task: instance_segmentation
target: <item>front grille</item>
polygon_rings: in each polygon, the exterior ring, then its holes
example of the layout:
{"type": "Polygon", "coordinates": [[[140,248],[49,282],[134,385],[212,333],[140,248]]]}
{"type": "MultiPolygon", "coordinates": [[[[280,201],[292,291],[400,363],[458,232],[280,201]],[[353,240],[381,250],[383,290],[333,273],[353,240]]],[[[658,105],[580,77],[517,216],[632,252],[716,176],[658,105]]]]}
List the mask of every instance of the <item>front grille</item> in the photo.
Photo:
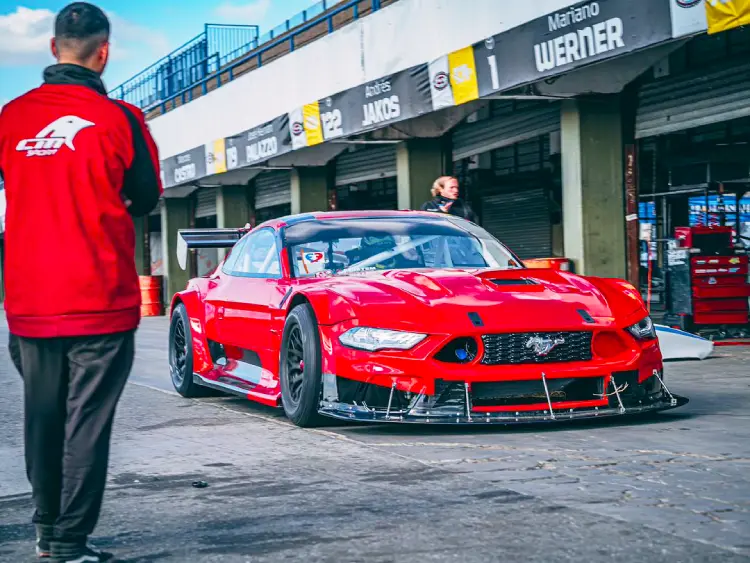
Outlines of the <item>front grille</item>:
{"type": "Polygon", "coordinates": [[[483,335],[484,352],[481,363],[487,365],[534,364],[589,361],[593,358],[591,348],[592,332],[541,332],[539,333],[516,333],[483,335]],[[550,345],[551,349],[545,354],[545,347],[550,345]]]}

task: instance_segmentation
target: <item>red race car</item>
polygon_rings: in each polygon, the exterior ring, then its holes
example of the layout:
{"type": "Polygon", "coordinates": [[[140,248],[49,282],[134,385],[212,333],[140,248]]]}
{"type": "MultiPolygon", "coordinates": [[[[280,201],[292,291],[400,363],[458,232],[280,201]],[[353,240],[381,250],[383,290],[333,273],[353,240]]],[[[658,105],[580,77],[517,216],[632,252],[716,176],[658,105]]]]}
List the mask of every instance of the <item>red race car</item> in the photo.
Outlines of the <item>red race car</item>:
{"type": "Polygon", "coordinates": [[[457,217],[424,212],[369,211],[302,214],[274,220],[252,229],[199,229],[179,231],[178,260],[184,269],[190,248],[232,248],[213,274],[190,280],[185,290],[175,295],[171,305],[169,364],[173,386],[184,397],[193,397],[210,388],[282,408],[289,419],[299,426],[314,426],[324,416],[357,421],[484,424],[554,421],[665,410],[683,405],[688,399],[672,394],[664,384],[662,357],[653,325],[638,291],[623,280],[585,277],[561,271],[527,268],[510,250],[477,225],[457,217]]]}

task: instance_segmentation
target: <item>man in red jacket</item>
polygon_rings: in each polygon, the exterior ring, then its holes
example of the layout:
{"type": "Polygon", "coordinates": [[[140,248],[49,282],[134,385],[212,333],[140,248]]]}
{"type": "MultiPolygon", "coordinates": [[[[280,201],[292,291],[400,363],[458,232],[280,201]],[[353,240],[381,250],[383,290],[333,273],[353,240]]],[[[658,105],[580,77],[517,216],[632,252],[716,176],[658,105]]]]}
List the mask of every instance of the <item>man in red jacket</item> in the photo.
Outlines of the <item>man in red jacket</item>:
{"type": "Polygon", "coordinates": [[[5,105],[0,116],[0,173],[4,179],[7,203],[5,245],[6,312],[11,336],[10,345],[25,386],[25,443],[27,472],[33,491],[38,555],[68,562],[104,561],[112,557],[89,546],[87,541],[98,521],[106,479],[111,431],[116,407],[130,372],[134,355],[134,334],[140,322],[140,290],[135,264],[135,232],[133,218],[151,212],[162,193],[157,149],[139,109],[109,98],[100,77],[108,61],[110,24],[104,13],[94,5],[78,2],[65,7],[56,17],[52,51],[58,63],[44,70],[44,84],[5,105]]]}

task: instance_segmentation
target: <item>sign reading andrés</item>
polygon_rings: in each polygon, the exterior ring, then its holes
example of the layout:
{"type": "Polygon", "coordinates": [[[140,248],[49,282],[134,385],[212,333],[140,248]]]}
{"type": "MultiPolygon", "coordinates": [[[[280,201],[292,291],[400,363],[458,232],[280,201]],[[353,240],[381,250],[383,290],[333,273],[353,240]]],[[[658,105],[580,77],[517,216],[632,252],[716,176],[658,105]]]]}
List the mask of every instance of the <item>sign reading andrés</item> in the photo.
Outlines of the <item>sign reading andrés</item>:
{"type": "Polygon", "coordinates": [[[566,72],[608,58],[624,54],[669,40],[672,35],[671,14],[668,1],[597,0],[581,2],[569,8],[543,16],[474,45],[480,96],[484,96],[566,72]]]}
{"type": "Polygon", "coordinates": [[[429,82],[429,75],[426,63],[367,83],[319,101],[320,115],[324,138],[328,140],[386,126],[393,123],[418,116],[432,110],[429,82]]]}

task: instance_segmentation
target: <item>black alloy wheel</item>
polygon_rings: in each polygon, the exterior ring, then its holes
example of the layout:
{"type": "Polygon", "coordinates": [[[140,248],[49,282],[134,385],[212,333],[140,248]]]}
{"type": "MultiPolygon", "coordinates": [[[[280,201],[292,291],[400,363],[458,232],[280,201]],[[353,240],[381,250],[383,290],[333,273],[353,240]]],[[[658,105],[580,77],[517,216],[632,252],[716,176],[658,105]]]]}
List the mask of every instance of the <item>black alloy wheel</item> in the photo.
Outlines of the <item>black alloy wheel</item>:
{"type": "Polygon", "coordinates": [[[282,336],[279,373],[281,389],[282,405],[287,416],[295,425],[303,427],[317,426],[322,421],[318,411],[322,389],[321,362],[321,350],[318,324],[311,306],[306,303],[295,307],[288,315],[282,336]]]}

